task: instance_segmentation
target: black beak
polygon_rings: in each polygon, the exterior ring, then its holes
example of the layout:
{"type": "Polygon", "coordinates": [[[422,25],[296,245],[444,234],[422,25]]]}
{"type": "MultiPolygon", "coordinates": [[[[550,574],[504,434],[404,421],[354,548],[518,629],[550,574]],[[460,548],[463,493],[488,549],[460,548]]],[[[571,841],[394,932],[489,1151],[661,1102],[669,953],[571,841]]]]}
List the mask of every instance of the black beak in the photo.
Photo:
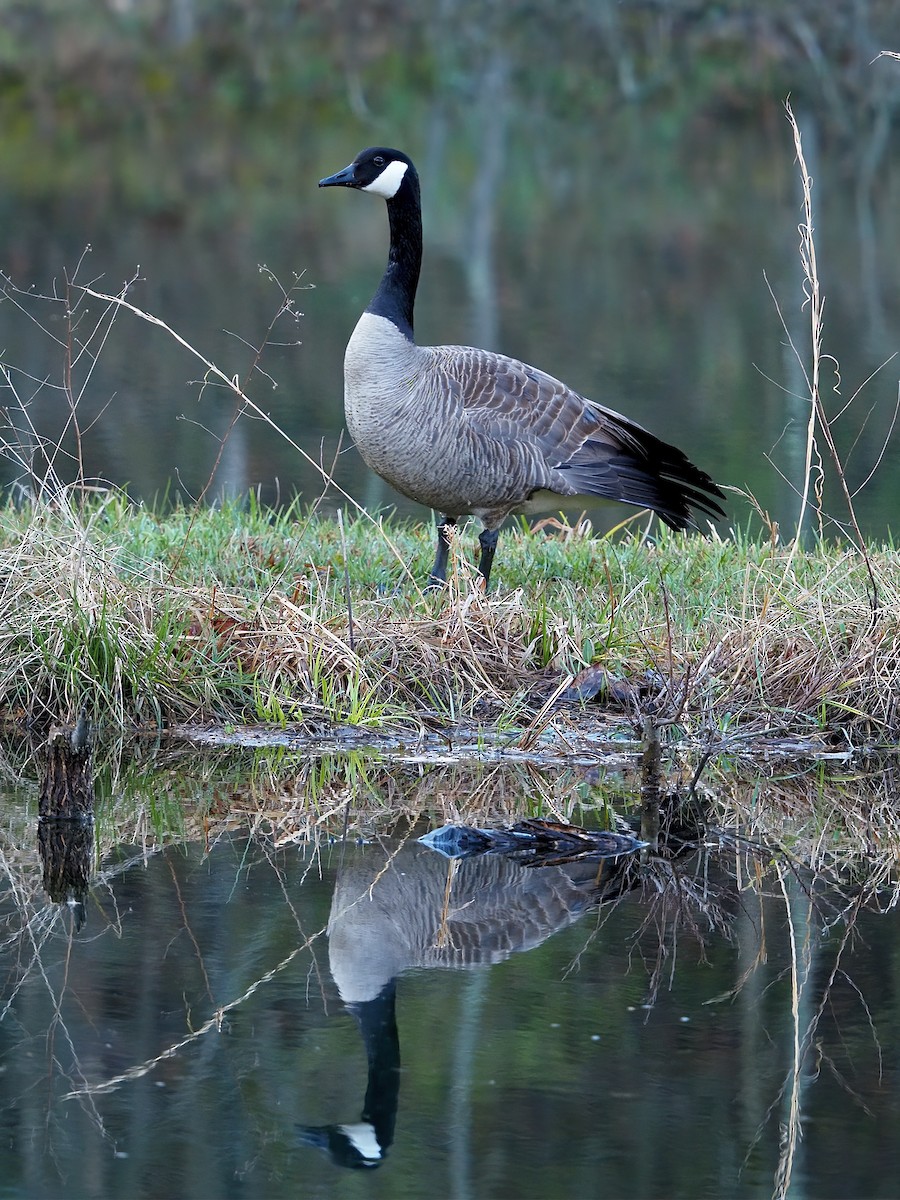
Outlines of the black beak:
{"type": "Polygon", "coordinates": [[[355,175],[355,164],[352,163],[335,174],[320,180],[318,187],[337,186],[344,186],[353,187],[357,186],[355,175]]]}

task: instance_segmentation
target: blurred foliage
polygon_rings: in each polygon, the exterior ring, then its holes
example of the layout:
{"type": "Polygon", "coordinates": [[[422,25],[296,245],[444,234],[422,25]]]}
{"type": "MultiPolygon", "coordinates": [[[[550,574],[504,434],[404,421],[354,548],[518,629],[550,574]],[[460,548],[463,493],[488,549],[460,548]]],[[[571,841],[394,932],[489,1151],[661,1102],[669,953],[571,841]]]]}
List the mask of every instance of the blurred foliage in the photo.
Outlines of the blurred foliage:
{"type": "Polygon", "coordinates": [[[626,113],[635,104],[651,110],[675,141],[686,124],[708,116],[758,119],[761,102],[775,110],[774,97],[816,98],[831,131],[852,144],[856,130],[896,104],[898,71],[871,72],[870,65],[894,34],[895,12],[888,0],[861,0],[822,6],[810,0],[699,5],[692,0],[618,5],[609,0],[579,0],[566,6],[523,0],[500,4],[477,0],[440,0],[435,6],[377,0],[106,0],[0,0],[0,168],[4,191],[64,207],[76,197],[95,211],[111,202],[160,220],[216,222],[239,215],[227,210],[233,183],[265,189],[282,182],[293,166],[285,146],[310,147],[320,129],[343,122],[408,128],[422,100],[440,94],[445,105],[470,106],[486,71],[501,61],[508,72],[518,128],[526,140],[533,123],[583,121],[602,131],[610,152],[631,133],[626,113]]]}

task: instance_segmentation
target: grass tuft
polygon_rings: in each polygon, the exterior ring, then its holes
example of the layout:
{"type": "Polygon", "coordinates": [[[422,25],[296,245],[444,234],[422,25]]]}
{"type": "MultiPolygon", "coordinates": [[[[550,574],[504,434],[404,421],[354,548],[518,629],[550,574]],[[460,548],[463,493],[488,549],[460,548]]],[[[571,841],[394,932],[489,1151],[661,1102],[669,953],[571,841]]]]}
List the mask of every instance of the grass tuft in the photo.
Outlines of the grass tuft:
{"type": "Polygon", "coordinates": [[[662,530],[656,542],[636,537],[616,542],[595,538],[588,524],[545,523],[535,533],[521,526],[505,534],[498,588],[485,597],[474,571],[474,538],[461,537],[450,585],[439,593],[423,592],[408,580],[427,571],[432,530],[399,522],[375,525],[369,517],[338,521],[290,508],[272,512],[253,502],[156,514],[114,492],[88,495],[59,489],[50,501],[9,504],[0,512],[0,709],[40,723],[71,720],[80,712],[118,729],[191,721],[345,724],[374,729],[404,724],[474,722],[512,732],[522,729],[562,680],[595,663],[633,688],[634,704],[617,715],[632,720],[642,708],[704,742],[759,735],[835,739],[850,747],[893,739],[900,728],[900,629],[895,548],[870,548],[868,565],[850,548],[820,541],[799,556],[772,537],[686,538],[662,530]],[[872,617],[869,570],[875,572],[882,604],[872,617]]]}

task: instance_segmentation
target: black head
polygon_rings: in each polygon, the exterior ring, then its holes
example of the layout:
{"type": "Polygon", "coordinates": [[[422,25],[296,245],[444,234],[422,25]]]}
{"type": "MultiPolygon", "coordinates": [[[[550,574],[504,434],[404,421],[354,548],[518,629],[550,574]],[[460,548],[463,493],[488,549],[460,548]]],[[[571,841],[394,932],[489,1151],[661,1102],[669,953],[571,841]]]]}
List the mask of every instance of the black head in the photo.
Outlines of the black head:
{"type": "Polygon", "coordinates": [[[318,186],[344,186],[366,191],[389,200],[396,196],[404,182],[416,178],[415,167],[408,156],[397,150],[384,147],[370,147],[360,152],[349,166],[331,176],[321,179],[318,186]]]}

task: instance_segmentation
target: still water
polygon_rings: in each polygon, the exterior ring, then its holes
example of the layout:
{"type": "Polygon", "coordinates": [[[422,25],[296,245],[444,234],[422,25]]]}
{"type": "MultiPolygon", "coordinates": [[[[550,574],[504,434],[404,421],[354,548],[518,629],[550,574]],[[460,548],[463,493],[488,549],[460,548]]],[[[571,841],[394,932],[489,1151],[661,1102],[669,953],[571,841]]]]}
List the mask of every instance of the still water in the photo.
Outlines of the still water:
{"type": "Polygon", "coordinates": [[[397,830],[397,772],[376,788],[349,770],[319,792],[320,812],[381,812],[345,841],[315,834],[316,816],[293,795],[288,773],[264,799],[259,777],[219,774],[192,788],[150,763],[139,796],[107,782],[97,824],[101,853],[83,909],[51,904],[41,887],[33,820],[35,787],[23,784],[5,791],[0,1009],[0,1171],[3,1195],[22,1198],[209,1197],[756,1197],[772,1195],[778,1170],[790,1171],[789,1196],[890,1197],[900,1194],[898,992],[900,952],[896,912],[853,911],[852,893],[812,892],[803,875],[746,854],[727,836],[682,854],[530,866],[489,855],[451,861],[414,840],[461,797],[487,787],[513,812],[534,809],[527,771],[419,769],[415,787],[432,797],[432,812],[397,830]],[[795,1038],[815,1044],[795,1073],[795,1038]],[[361,1152],[381,1165],[352,1169],[361,1152]]]}

